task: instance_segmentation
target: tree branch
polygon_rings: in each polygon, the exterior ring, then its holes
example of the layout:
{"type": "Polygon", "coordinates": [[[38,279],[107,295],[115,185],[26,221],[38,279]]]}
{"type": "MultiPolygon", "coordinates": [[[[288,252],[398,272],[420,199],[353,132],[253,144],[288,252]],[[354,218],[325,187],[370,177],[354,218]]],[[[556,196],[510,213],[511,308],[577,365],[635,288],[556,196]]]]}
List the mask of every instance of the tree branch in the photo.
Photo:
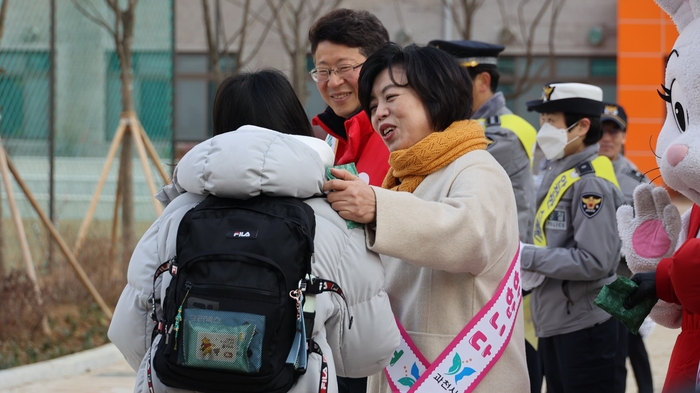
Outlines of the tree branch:
{"type": "Polygon", "coordinates": [[[503,1],[504,0],[496,0],[499,7],[499,10],[501,14],[503,25],[505,27],[509,25],[507,15],[507,11],[506,6],[503,1]]]}
{"type": "Polygon", "coordinates": [[[212,31],[212,23],[210,14],[209,3],[208,5],[209,0],[201,0],[203,17],[209,57],[210,64],[214,65],[214,61],[219,59],[214,59],[215,54],[219,54],[219,48],[217,48],[215,43],[212,31]]]}
{"type": "Polygon", "coordinates": [[[241,67],[248,64],[259,51],[266,37],[274,24],[280,9],[282,3],[280,2],[273,7],[271,11],[272,15],[265,25],[263,33],[259,37],[257,42],[253,49],[250,52],[248,57],[244,59],[241,56],[239,59],[241,62],[241,67]]]}
{"type": "MultiPolygon", "coordinates": [[[[277,25],[279,29],[280,39],[286,53],[291,56],[293,53],[292,45],[289,43],[288,38],[289,34],[287,34],[285,22],[286,20],[280,12],[278,15],[278,20],[277,25]]],[[[283,4],[283,9],[285,12],[289,12],[287,7],[288,3],[283,4]]]]}
{"type": "Polygon", "coordinates": [[[76,0],[71,0],[71,1],[78,11],[91,21],[96,24],[106,29],[110,35],[115,36],[118,34],[108,23],[102,15],[94,15],[92,14],[76,0]]]}
{"type": "Polygon", "coordinates": [[[1,41],[4,34],[5,24],[8,6],[9,6],[9,0],[5,0],[2,2],[2,6],[0,6],[0,41],[1,41]]]}
{"type": "Polygon", "coordinates": [[[449,9],[451,17],[462,39],[470,39],[474,16],[479,9],[483,6],[485,0],[457,0],[456,2],[452,2],[448,4],[447,0],[441,0],[442,6],[449,9]]]}
{"type": "MultiPolygon", "coordinates": [[[[545,0],[532,21],[527,31],[524,24],[524,7],[529,0],[522,0],[518,7],[518,18],[521,29],[521,33],[526,34],[523,36],[526,49],[525,55],[526,57],[525,65],[522,76],[516,80],[514,91],[509,96],[514,97],[518,96],[531,87],[533,78],[530,78],[530,71],[533,59],[532,49],[535,33],[535,31],[547,8],[551,3],[552,0],[545,0]]],[[[537,70],[536,74],[539,75],[544,68],[544,65],[537,70]]]]}
{"type": "MultiPolygon", "coordinates": [[[[279,11],[283,5],[286,0],[276,0],[280,3],[274,4],[272,0],[267,0],[265,6],[261,6],[259,10],[255,10],[251,11],[251,16],[258,22],[267,24],[266,23],[270,20],[263,17],[260,13],[261,10],[266,7],[277,9],[279,11]]],[[[279,29],[277,28],[276,24],[273,23],[271,30],[275,32],[279,33],[279,29]]],[[[232,0],[228,0],[233,4],[234,3],[232,0]]]]}

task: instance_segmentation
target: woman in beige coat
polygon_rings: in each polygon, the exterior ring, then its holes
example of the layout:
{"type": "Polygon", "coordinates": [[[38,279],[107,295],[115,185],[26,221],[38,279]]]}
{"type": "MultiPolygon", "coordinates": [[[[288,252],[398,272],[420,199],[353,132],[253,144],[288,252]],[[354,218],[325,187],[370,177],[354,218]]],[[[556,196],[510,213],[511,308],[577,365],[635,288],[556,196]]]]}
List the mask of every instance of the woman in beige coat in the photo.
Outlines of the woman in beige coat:
{"type": "Polygon", "coordinates": [[[479,123],[470,120],[472,95],[469,75],[449,55],[434,48],[411,46],[402,49],[394,44],[389,44],[367,59],[360,74],[360,100],[374,127],[390,150],[390,169],[381,188],[370,186],[345,170],[332,170],[337,179],[325,183],[328,199],[343,218],[366,224],[368,248],[381,254],[386,270],[386,284],[395,316],[403,328],[405,339],[385,371],[370,378],[367,392],[428,392],[432,391],[529,392],[521,311],[518,225],[514,196],[507,174],[485,149],[488,142],[479,123]]]}

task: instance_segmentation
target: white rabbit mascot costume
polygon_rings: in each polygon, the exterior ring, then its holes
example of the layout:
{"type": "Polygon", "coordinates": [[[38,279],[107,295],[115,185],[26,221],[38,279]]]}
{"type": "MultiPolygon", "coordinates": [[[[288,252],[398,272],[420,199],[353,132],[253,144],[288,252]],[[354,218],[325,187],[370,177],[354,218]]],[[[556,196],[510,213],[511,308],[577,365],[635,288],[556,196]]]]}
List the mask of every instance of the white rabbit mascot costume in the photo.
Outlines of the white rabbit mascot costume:
{"type": "MultiPolygon", "coordinates": [[[[681,217],[665,189],[644,184],[637,187],[634,194],[635,207],[621,206],[617,213],[618,225],[629,267],[637,276],[650,278],[647,289],[660,300],[651,312],[651,319],[668,328],[682,327],[671,356],[663,392],[694,392],[700,359],[700,240],[697,235],[700,228],[700,133],[700,19],[700,0],[656,0],[657,4],[671,16],[680,33],[668,58],[663,91],[658,92],[667,103],[667,115],[657,140],[656,152],[658,165],[665,183],[691,200],[694,206],[681,217]]],[[[636,280],[640,284],[638,292],[642,290],[644,284],[636,280]]]]}

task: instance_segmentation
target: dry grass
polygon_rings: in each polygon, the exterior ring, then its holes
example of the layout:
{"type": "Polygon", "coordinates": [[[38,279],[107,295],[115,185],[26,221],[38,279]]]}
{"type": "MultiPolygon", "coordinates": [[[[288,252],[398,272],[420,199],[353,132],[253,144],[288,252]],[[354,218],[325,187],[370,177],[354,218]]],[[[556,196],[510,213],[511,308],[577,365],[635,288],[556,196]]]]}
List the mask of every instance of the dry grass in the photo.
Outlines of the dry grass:
{"type": "MultiPolygon", "coordinates": [[[[35,237],[28,231],[28,237],[36,267],[44,304],[39,307],[30,282],[22,265],[13,225],[8,221],[4,221],[3,235],[5,246],[3,253],[5,264],[5,277],[0,280],[0,297],[2,306],[0,314],[0,369],[46,360],[98,346],[108,342],[107,335],[109,321],[91,296],[57,246],[53,250],[54,260],[49,263],[47,256],[48,233],[42,228],[43,234],[35,230],[35,237]],[[45,312],[48,317],[51,333],[48,337],[42,332],[41,319],[45,312]]],[[[121,259],[118,251],[114,263],[110,261],[111,223],[94,222],[91,226],[89,234],[77,259],[107,304],[113,309],[126,282],[126,266],[117,262],[121,259]]],[[[60,231],[66,242],[72,246],[79,223],[64,223],[60,231]]],[[[139,236],[144,232],[146,226],[136,230],[139,236]]],[[[27,228],[31,228],[33,223],[27,222],[27,228]]]]}

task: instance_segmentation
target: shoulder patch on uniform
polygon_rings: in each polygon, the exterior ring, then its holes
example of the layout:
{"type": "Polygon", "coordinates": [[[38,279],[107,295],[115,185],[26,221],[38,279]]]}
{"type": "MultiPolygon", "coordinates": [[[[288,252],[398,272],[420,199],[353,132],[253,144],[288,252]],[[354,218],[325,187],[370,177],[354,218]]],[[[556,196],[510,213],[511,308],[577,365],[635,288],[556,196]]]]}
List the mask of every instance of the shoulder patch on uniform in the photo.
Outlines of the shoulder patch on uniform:
{"type": "Polygon", "coordinates": [[[581,176],[591,173],[595,173],[595,171],[590,161],[584,161],[576,166],[576,170],[580,177],[581,176]]]}
{"type": "Polygon", "coordinates": [[[495,126],[499,126],[501,125],[500,116],[489,116],[491,117],[487,117],[485,121],[485,126],[488,127],[495,126]]]}
{"type": "Polygon", "coordinates": [[[640,172],[639,171],[632,168],[631,168],[625,173],[629,176],[633,178],[639,182],[640,183],[644,182],[645,180],[645,175],[640,172]]]}
{"type": "Polygon", "coordinates": [[[591,218],[595,216],[599,212],[603,202],[603,196],[596,193],[582,193],[580,199],[580,206],[583,213],[586,217],[591,218]]]}
{"type": "Polygon", "coordinates": [[[493,139],[486,136],[487,142],[487,146],[486,148],[487,150],[496,144],[497,141],[493,139]]]}

